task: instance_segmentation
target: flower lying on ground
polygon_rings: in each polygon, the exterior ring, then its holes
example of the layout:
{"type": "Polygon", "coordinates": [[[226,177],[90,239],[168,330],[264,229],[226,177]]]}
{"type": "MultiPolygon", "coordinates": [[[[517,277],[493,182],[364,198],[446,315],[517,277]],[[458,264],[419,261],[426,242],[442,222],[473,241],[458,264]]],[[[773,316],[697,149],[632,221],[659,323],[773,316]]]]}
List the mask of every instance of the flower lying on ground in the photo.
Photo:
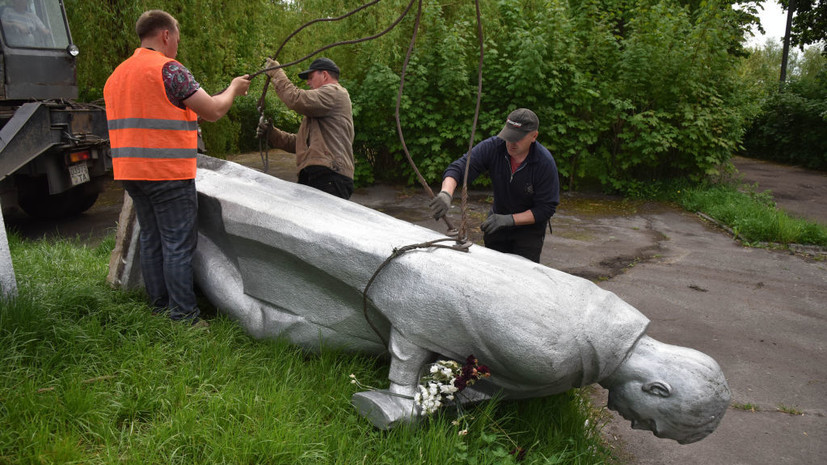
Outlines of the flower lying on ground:
{"type": "Polygon", "coordinates": [[[414,398],[415,403],[422,408],[423,412],[428,415],[433,413],[446,403],[454,401],[456,393],[461,391],[481,378],[490,376],[490,371],[487,366],[478,364],[478,360],[471,354],[464,365],[460,366],[458,362],[451,360],[440,360],[430,366],[429,373],[422,377],[418,390],[414,398]]]}

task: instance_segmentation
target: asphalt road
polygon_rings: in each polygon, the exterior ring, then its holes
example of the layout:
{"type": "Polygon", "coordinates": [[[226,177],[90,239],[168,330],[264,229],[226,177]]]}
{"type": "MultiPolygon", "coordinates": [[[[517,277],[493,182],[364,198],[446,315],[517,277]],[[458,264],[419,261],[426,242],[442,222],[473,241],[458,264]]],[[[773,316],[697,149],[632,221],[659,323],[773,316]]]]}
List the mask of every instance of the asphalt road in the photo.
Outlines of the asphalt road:
{"type": "MultiPolygon", "coordinates": [[[[780,250],[744,248],[725,232],[694,214],[656,203],[632,202],[610,197],[566,194],[552,222],[555,231],[547,239],[541,261],[548,266],[591,279],[633,305],[652,320],[647,334],[663,342],[695,348],[715,358],[723,369],[733,394],[733,402],[717,431],[698,443],[683,446],[642,431],[632,430],[626,421],[609,413],[603,431],[617,455],[630,464],[697,464],[702,465],[827,464],[827,303],[827,255],[818,252],[806,255],[780,250]]],[[[779,207],[792,214],[827,224],[827,175],[758,161],[735,158],[739,174],[747,183],[757,183],[756,191],[771,190],[779,207]]],[[[115,183],[91,210],[78,218],[56,223],[37,222],[19,214],[6,215],[6,227],[28,238],[62,236],[94,244],[115,228],[123,193],[115,183]]],[[[420,189],[377,186],[356,191],[352,200],[400,218],[443,232],[446,226],[427,217],[427,199],[420,189]]],[[[481,240],[478,226],[487,211],[487,192],[475,192],[470,196],[469,221],[470,239],[481,240]]],[[[293,157],[270,152],[270,173],[284,179],[296,180],[293,157]]],[[[258,153],[235,156],[237,162],[258,169],[263,166],[258,153]]],[[[596,386],[594,396],[597,407],[605,405],[605,391],[596,386]]],[[[462,221],[457,207],[449,214],[456,226],[462,221]]]]}

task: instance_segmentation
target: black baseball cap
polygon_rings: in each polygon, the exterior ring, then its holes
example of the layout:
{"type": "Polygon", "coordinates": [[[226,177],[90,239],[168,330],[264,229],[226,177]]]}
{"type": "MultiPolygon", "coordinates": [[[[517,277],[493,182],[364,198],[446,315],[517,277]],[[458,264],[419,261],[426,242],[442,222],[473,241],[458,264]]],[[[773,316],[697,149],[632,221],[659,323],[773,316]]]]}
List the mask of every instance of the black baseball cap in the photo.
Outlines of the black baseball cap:
{"type": "Polygon", "coordinates": [[[298,75],[301,80],[306,80],[312,71],[324,71],[335,72],[337,77],[339,75],[340,71],[336,64],[332,60],[328,58],[316,58],[307,70],[299,73],[298,75]]]}
{"type": "Polygon", "coordinates": [[[524,108],[519,108],[509,114],[505,125],[498,135],[502,139],[508,142],[516,142],[520,140],[530,132],[538,130],[539,124],[539,120],[536,114],[531,110],[524,108]]]}

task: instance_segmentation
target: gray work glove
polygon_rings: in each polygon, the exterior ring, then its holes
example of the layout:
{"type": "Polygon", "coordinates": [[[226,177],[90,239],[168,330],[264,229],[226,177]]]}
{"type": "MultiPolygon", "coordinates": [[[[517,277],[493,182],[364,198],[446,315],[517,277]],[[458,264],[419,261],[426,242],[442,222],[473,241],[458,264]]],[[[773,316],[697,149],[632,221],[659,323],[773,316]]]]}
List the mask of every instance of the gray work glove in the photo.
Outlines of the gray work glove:
{"type": "Polygon", "coordinates": [[[512,215],[492,214],[481,224],[482,231],[487,234],[491,234],[503,228],[514,226],[515,223],[512,215]]]}
{"type": "Polygon", "coordinates": [[[268,133],[270,128],[270,124],[268,120],[261,115],[256,131],[256,138],[266,137],[268,133]]]}
{"type": "Polygon", "coordinates": [[[452,196],[448,192],[444,191],[440,191],[430,202],[429,205],[432,215],[435,220],[438,220],[444,216],[447,212],[450,206],[452,200],[452,196]]]}

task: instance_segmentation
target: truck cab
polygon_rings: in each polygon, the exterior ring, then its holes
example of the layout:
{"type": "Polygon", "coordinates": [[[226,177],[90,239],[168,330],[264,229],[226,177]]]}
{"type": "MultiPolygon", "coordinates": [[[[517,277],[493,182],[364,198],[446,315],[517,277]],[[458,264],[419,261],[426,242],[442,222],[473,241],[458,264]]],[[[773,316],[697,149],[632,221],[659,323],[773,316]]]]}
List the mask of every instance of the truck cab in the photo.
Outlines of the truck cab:
{"type": "Polygon", "coordinates": [[[81,213],[93,205],[111,171],[111,161],[105,112],[102,106],[74,102],[78,95],[76,60],[79,51],[72,39],[62,0],[0,0],[0,200],[4,208],[19,207],[32,216],[50,218],[64,217],[81,213]]]}

